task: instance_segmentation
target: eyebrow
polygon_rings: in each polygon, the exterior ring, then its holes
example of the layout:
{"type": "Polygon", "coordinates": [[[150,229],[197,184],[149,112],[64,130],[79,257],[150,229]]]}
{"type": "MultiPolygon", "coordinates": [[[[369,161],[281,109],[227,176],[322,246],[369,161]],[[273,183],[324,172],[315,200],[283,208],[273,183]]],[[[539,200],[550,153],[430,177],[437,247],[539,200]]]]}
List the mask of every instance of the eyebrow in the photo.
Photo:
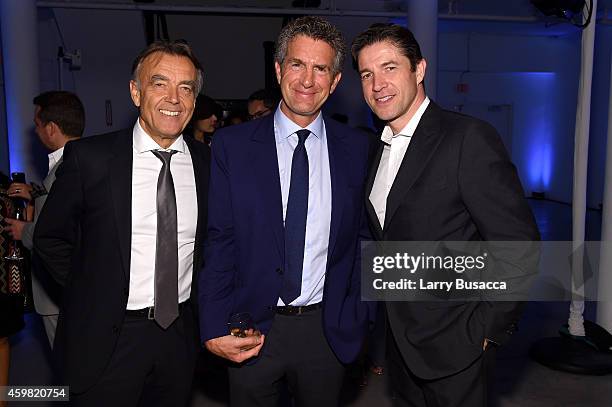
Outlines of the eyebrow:
{"type": "Polygon", "coordinates": [[[381,64],[381,66],[385,67],[389,65],[398,65],[398,62],[394,60],[389,60],[391,61],[387,61],[381,64]]]}
{"type": "Polygon", "coordinates": [[[169,78],[165,77],[164,75],[158,74],[153,74],[150,80],[151,82],[159,80],[165,81],[169,81],[169,78]]]}
{"type": "Polygon", "coordinates": [[[305,63],[301,60],[297,58],[289,58],[287,62],[292,63],[290,62],[300,63],[298,64],[303,64],[305,63]]]}
{"type": "Polygon", "coordinates": [[[192,80],[190,80],[180,81],[179,85],[187,85],[191,87],[193,89],[195,89],[196,81],[192,80]]]}
{"type": "MultiPolygon", "coordinates": [[[[391,61],[386,61],[378,65],[384,68],[390,65],[398,65],[398,62],[394,60],[389,60],[391,61]]],[[[371,70],[366,68],[359,70],[359,74],[361,74],[364,72],[371,72],[371,70]]]]}
{"type": "MultiPolygon", "coordinates": [[[[287,62],[290,63],[298,63],[304,65],[306,65],[301,59],[293,57],[294,58],[289,58],[287,62]]],[[[329,68],[329,66],[325,64],[318,64],[316,65],[313,66],[319,69],[323,69],[324,70],[329,68]]]]}
{"type": "MultiPolygon", "coordinates": [[[[168,80],[170,79],[163,75],[159,74],[155,74],[151,77],[150,81],[152,82],[160,80],[163,81],[170,81],[168,80]]],[[[196,80],[184,80],[179,83],[179,85],[187,85],[195,89],[196,80]]]]}

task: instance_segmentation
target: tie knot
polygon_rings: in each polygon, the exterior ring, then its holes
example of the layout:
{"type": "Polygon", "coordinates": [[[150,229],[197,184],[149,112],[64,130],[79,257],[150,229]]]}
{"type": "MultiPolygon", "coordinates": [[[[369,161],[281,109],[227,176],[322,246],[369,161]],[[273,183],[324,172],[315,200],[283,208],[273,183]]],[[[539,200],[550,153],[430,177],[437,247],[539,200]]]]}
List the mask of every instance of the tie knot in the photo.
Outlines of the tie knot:
{"type": "Polygon", "coordinates": [[[304,129],[300,129],[302,130],[298,130],[296,133],[298,137],[298,143],[304,144],[306,139],[307,139],[311,132],[309,131],[311,130],[304,129]]]}
{"type": "Polygon", "coordinates": [[[176,153],[177,152],[176,150],[164,151],[156,150],[152,150],[152,153],[165,164],[168,165],[170,162],[172,155],[176,153]]]}

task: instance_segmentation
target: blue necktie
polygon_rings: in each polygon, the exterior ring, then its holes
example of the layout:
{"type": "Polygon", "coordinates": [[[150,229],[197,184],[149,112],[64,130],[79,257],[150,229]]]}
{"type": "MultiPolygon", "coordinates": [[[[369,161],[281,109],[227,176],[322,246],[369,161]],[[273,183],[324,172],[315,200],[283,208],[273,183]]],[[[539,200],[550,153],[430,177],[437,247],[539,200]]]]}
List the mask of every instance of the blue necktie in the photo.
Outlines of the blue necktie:
{"type": "Polygon", "coordinates": [[[285,271],[280,297],[286,306],[300,296],[301,287],[305,240],[306,226],[308,207],[309,173],[309,168],[307,152],[304,144],[310,133],[310,130],[303,129],[296,132],[298,139],[298,143],[294,151],[292,159],[290,187],[285,220],[285,271]]]}

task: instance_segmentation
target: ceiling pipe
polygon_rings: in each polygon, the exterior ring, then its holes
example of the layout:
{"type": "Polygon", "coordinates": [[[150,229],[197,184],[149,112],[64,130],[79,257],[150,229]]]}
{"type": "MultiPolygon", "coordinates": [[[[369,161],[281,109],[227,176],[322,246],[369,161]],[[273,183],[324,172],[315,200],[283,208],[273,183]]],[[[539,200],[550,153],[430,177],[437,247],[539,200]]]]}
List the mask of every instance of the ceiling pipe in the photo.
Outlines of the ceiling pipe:
{"type": "MultiPolygon", "coordinates": [[[[313,15],[367,17],[386,17],[393,18],[406,16],[406,11],[390,11],[345,10],[337,9],[336,3],[332,1],[330,9],[279,8],[245,7],[186,6],[142,4],[99,3],[38,0],[37,7],[56,8],[115,10],[152,11],[182,13],[190,12],[218,14],[247,14],[270,15],[313,15]]],[[[540,21],[534,17],[506,16],[460,14],[442,14],[437,15],[441,19],[489,21],[528,22],[532,23],[540,21]]]]}
{"type": "MultiPolygon", "coordinates": [[[[390,11],[344,10],[338,9],[334,0],[329,4],[333,6],[328,9],[278,8],[209,6],[183,6],[152,4],[93,3],[89,2],[62,1],[38,0],[36,3],[37,7],[48,8],[86,9],[103,10],[153,11],[175,13],[237,14],[264,15],[309,15],[332,16],[406,18],[406,11],[390,11]]],[[[454,14],[440,13],[437,18],[445,20],[476,21],[507,22],[532,23],[544,23],[544,21],[532,16],[514,16],[467,14],[454,14]]],[[[605,16],[597,21],[603,24],[611,24],[605,16]]]]}

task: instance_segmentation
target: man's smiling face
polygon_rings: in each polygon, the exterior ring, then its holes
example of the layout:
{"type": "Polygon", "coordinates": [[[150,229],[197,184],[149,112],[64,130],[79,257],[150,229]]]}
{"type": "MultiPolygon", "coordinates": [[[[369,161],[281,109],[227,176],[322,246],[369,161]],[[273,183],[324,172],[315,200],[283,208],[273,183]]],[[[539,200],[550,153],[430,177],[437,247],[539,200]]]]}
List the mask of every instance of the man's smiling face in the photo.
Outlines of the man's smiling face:
{"type": "Polygon", "coordinates": [[[387,122],[396,135],[409,121],[425,98],[424,88],[422,83],[425,75],[426,63],[423,59],[412,68],[409,58],[405,56],[397,46],[388,41],[381,41],[365,47],[358,53],[358,67],[365,101],[379,118],[387,122]]]}
{"type": "Polygon", "coordinates": [[[138,74],[138,83],[130,81],[130,91],[133,102],[140,109],[140,123],[145,132],[163,148],[168,148],[181,133],[191,118],[195,104],[195,92],[197,77],[197,71],[194,65],[187,57],[157,52],[150,55],[143,61],[138,74]]]}

